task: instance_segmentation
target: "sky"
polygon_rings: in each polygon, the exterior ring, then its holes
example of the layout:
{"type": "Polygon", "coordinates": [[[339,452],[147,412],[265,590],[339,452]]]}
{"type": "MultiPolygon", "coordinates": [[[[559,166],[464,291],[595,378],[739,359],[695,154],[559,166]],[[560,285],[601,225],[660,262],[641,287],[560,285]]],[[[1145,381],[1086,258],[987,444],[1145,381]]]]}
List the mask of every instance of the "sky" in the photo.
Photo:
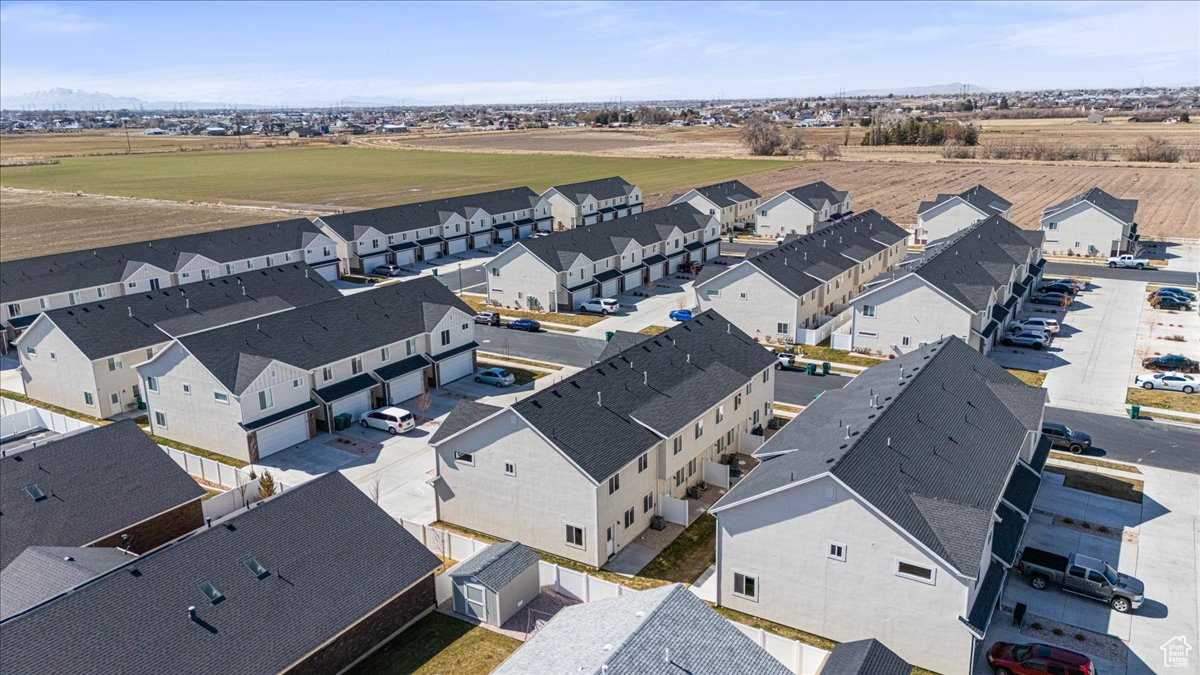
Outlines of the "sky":
{"type": "Polygon", "coordinates": [[[960,82],[997,90],[1196,84],[1200,79],[1200,2],[1071,2],[821,2],[799,3],[769,2],[468,2],[444,3],[0,2],[0,90],[8,96],[57,87],[89,90],[153,101],[192,101],[316,107],[350,100],[383,103],[496,103],[790,97],[960,82]]]}

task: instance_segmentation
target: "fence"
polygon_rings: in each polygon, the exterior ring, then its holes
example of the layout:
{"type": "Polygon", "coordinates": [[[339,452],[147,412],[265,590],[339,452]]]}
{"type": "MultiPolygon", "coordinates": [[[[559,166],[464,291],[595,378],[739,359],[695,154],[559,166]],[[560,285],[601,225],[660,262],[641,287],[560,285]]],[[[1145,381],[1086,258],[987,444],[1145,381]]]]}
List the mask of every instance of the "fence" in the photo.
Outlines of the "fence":
{"type": "Polygon", "coordinates": [[[400,524],[429,550],[443,558],[458,561],[464,560],[487,547],[486,543],[461,535],[438,528],[396,518],[400,524]]]}
{"type": "Polygon", "coordinates": [[[853,307],[848,307],[836,315],[830,317],[813,329],[800,329],[797,334],[796,344],[817,345],[829,338],[834,331],[849,322],[852,317],[853,307]]]}
{"type": "Polygon", "coordinates": [[[34,441],[8,451],[14,452],[29,448],[59,438],[95,428],[96,425],[8,398],[0,398],[0,438],[7,439],[43,430],[57,432],[56,436],[39,441],[34,441]]]}
{"type": "Polygon", "coordinates": [[[821,669],[830,653],[829,651],[771,633],[759,628],[756,628],[730,620],[735,627],[797,675],[816,675],[821,669]]]}
{"type": "Polygon", "coordinates": [[[160,446],[176,463],[189,474],[219,486],[227,488],[233,488],[253,480],[247,471],[203,457],[165,446],[160,446]]]}

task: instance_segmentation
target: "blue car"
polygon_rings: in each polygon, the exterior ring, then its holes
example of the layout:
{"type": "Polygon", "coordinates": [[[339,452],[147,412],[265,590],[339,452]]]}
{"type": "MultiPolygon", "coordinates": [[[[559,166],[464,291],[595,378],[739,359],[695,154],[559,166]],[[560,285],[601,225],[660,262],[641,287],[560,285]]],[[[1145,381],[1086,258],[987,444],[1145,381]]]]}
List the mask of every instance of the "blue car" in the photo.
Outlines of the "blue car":
{"type": "Polygon", "coordinates": [[[510,329],[521,330],[531,332],[538,332],[541,328],[540,323],[531,319],[518,319],[507,322],[505,326],[510,329]]]}
{"type": "Polygon", "coordinates": [[[506,387],[515,384],[515,376],[503,368],[490,368],[479,373],[474,378],[476,382],[486,384],[491,384],[497,387],[506,387]]]}
{"type": "Polygon", "coordinates": [[[674,310],[669,313],[669,318],[675,321],[682,322],[691,320],[693,317],[693,312],[689,309],[677,309],[679,310],[674,310]]]}

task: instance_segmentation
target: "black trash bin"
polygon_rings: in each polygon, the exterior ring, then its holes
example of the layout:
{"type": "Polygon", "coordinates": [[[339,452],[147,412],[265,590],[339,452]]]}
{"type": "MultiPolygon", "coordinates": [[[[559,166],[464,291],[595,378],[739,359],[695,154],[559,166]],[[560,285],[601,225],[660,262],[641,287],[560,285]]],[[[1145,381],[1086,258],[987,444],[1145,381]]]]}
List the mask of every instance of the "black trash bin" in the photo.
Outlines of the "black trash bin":
{"type": "Polygon", "coordinates": [[[1019,627],[1021,626],[1023,618],[1027,608],[1027,606],[1023,603],[1018,602],[1014,607],[1013,616],[1013,625],[1019,627]]]}

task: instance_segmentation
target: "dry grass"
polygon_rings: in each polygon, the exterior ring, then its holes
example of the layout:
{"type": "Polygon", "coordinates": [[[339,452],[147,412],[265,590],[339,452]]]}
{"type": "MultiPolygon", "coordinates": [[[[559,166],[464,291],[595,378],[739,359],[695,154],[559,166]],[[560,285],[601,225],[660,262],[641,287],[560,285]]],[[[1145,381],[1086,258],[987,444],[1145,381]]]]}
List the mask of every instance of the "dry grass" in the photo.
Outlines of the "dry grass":
{"type": "Polygon", "coordinates": [[[830,348],[827,341],[819,345],[807,345],[797,346],[795,350],[798,355],[807,359],[831,363],[831,365],[838,364],[843,364],[866,367],[877,365],[887,361],[830,348]]]}
{"type": "Polygon", "coordinates": [[[503,320],[526,318],[541,321],[581,327],[591,326],[604,320],[604,316],[588,314],[573,314],[553,312],[538,312],[518,310],[514,310],[488,305],[484,297],[478,296],[465,295],[461,297],[474,311],[500,311],[503,320]]]}
{"type": "Polygon", "coordinates": [[[518,640],[434,611],[385,644],[349,671],[350,675],[483,675],[490,672],[522,645],[518,640]]]}
{"type": "Polygon", "coordinates": [[[1053,459],[1106,468],[1134,473],[1142,473],[1136,465],[1114,462],[1081,455],[1052,451],[1049,456],[1053,459]]]}
{"type": "Polygon", "coordinates": [[[688,527],[656,557],[638,573],[638,577],[688,585],[692,584],[707,568],[715,563],[716,531],[716,518],[706,513],[702,515],[688,527]]]}
{"type": "Polygon", "coordinates": [[[813,634],[724,607],[715,607],[713,609],[730,620],[775,634],[785,638],[795,640],[825,650],[831,650],[839,643],[813,634]]]}
{"type": "Polygon", "coordinates": [[[488,355],[495,357],[490,360],[496,360],[503,361],[505,364],[510,363],[523,364],[549,370],[562,370],[563,365],[557,364],[501,355],[491,352],[486,352],[481,350],[477,352],[481,361],[489,360],[488,355]]]}
{"type": "Polygon", "coordinates": [[[1042,387],[1048,373],[1006,368],[1007,371],[1028,385],[1034,387],[1042,387]]]}
{"type": "Polygon", "coordinates": [[[670,329],[666,326],[651,325],[639,330],[638,333],[651,336],[658,335],[670,329]]]}
{"type": "Polygon", "coordinates": [[[258,136],[228,137],[186,136],[146,136],[139,130],[130,130],[127,143],[124,130],[88,130],[77,133],[13,134],[4,134],[0,143],[0,158],[6,162],[16,158],[52,158],[125,154],[130,151],[135,154],[199,151],[212,151],[256,149],[278,147],[327,145],[331,142],[327,138],[308,140],[258,136]]]}
{"type": "Polygon", "coordinates": [[[1126,403],[1181,412],[1200,413],[1200,394],[1188,394],[1180,392],[1175,392],[1156,390],[1148,390],[1141,388],[1128,388],[1126,403]]]}
{"type": "Polygon", "coordinates": [[[1053,465],[1048,465],[1044,471],[1063,475],[1065,487],[1084,491],[1135,503],[1143,503],[1144,484],[1142,480],[1100,474],[1053,465]]]}

